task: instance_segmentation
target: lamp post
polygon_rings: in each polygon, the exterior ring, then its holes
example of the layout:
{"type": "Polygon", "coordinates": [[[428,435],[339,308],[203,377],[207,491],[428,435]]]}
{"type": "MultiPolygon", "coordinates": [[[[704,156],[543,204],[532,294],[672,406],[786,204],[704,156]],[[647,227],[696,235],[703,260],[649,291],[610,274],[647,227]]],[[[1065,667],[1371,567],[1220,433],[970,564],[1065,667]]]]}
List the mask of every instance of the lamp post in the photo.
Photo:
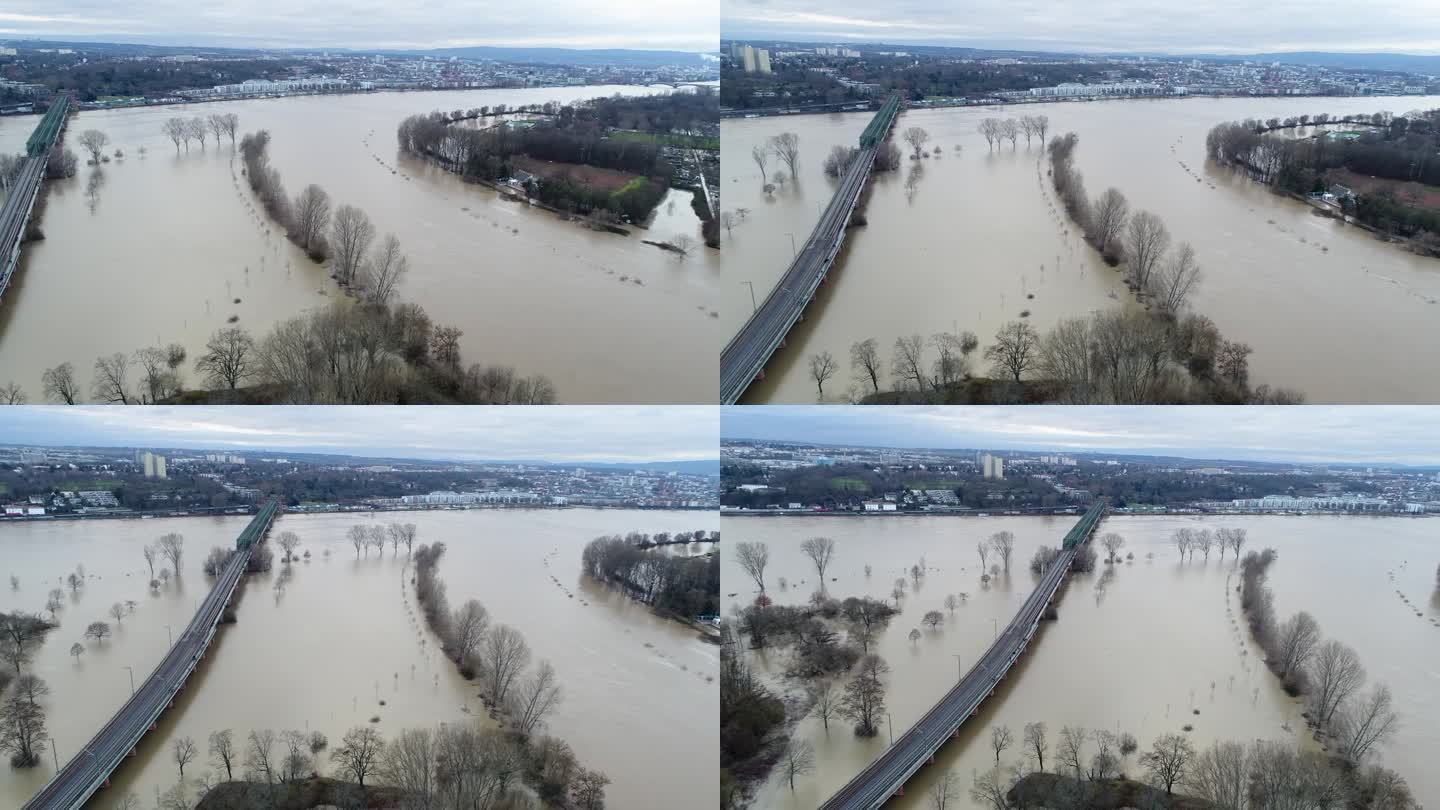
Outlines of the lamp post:
{"type": "Polygon", "coordinates": [[[963,678],[963,672],[961,669],[962,665],[961,658],[961,654],[952,654],[957,660],[957,683],[963,678]]]}
{"type": "Polygon", "coordinates": [[[750,291],[750,296],[752,300],[752,313],[758,310],[758,306],[756,303],[753,281],[743,281],[740,283],[747,285],[750,291]]]}
{"type": "Polygon", "coordinates": [[[133,666],[126,665],[123,667],[129,671],[130,687],[131,685],[132,697],[135,693],[135,689],[133,677],[133,666]]]}
{"type": "Polygon", "coordinates": [[[166,625],[167,635],[169,642],[170,646],[174,646],[172,629],[170,625],[166,625]]]}
{"type": "Polygon", "coordinates": [[[798,250],[795,243],[794,234],[791,232],[786,232],[786,234],[790,239],[792,247],[792,252],[793,256],[798,257],[798,250]]]}

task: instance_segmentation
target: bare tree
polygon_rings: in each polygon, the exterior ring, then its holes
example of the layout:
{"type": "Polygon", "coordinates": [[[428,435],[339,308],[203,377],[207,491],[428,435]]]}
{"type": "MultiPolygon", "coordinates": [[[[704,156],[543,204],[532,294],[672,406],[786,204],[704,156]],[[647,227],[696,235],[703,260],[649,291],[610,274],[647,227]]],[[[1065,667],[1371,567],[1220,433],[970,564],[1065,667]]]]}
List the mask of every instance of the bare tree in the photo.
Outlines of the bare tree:
{"type": "Polygon", "coordinates": [[[365,277],[366,296],[373,303],[379,306],[387,306],[397,287],[408,271],[408,258],[401,252],[399,238],[388,233],[366,266],[365,277]]]}
{"type": "Polygon", "coordinates": [[[401,524],[399,523],[391,523],[387,529],[391,534],[393,538],[398,538],[397,545],[397,550],[399,542],[405,544],[407,548],[407,554],[411,552],[417,533],[416,525],[412,523],[401,524]]]}
{"type": "Polygon", "coordinates": [[[933,386],[944,387],[955,385],[969,376],[969,356],[978,346],[978,339],[972,332],[964,331],[959,333],[942,332],[932,335],[931,341],[937,351],[937,358],[934,363],[934,375],[933,386]]]}
{"type": "Polygon", "coordinates": [[[1297,674],[1302,671],[1314,653],[1320,642],[1321,637],[1318,622],[1307,612],[1301,611],[1280,625],[1276,636],[1275,667],[1280,678],[1285,679],[1293,673],[1297,674]]]}
{"type": "Polygon", "coordinates": [[[995,143],[1000,137],[1000,123],[999,119],[993,118],[984,118],[977,126],[977,130],[987,141],[987,145],[993,150],[995,143]]]}
{"type": "Polygon", "coordinates": [[[1216,743],[1196,756],[1192,767],[1185,778],[1186,791],[1197,798],[1206,800],[1216,807],[1231,810],[1242,810],[1250,805],[1248,796],[1252,764],[1249,750],[1242,743],[1227,741],[1216,743]]]}
{"type": "MultiPolygon", "coordinates": [[[[212,116],[212,119],[218,119],[225,134],[229,136],[233,147],[235,144],[235,138],[238,127],[238,115],[234,113],[226,113],[212,116]]],[[[219,131],[217,131],[216,139],[218,146],[219,138],[219,131]]]]}
{"type": "Polygon", "coordinates": [[[368,532],[365,526],[356,524],[350,527],[347,533],[347,537],[355,548],[357,558],[361,557],[361,549],[365,551],[366,556],[368,556],[369,540],[368,532]]]}
{"type": "Polygon", "coordinates": [[[1194,248],[1187,242],[1182,242],[1169,262],[1158,267],[1152,276],[1151,291],[1161,311],[1174,316],[1184,308],[1191,294],[1201,278],[1201,270],[1195,258],[1194,248]]]}
{"type": "Polygon", "coordinates": [[[71,644],[70,653],[76,660],[78,662],[80,656],[84,654],[85,648],[78,642],[71,644]]]}
{"type": "Polygon", "coordinates": [[[990,536],[990,543],[1000,557],[1004,571],[1008,572],[1012,558],[1015,539],[1013,533],[1008,531],[1000,531],[990,536]]]}
{"type": "Polygon", "coordinates": [[[0,404],[9,405],[23,405],[29,400],[21,387],[16,383],[11,381],[0,387],[0,404]]]}
{"type": "Polygon", "coordinates": [[[802,551],[811,561],[816,568],[823,591],[825,579],[825,572],[829,565],[833,556],[835,548],[835,543],[833,539],[818,536],[809,538],[802,542],[800,547],[802,551]]]}
{"type": "Polygon", "coordinates": [[[820,718],[828,735],[828,720],[839,715],[841,710],[841,694],[832,681],[827,679],[822,679],[809,688],[809,694],[812,704],[811,713],[820,718]]]}
{"type": "Polygon", "coordinates": [[[823,402],[824,398],[823,387],[824,383],[834,375],[839,365],[828,350],[810,356],[809,361],[810,374],[817,384],[817,400],[823,402]]]}
{"type": "Polygon", "coordinates": [[[509,703],[509,712],[515,731],[528,738],[541,726],[563,699],[563,694],[554,669],[549,661],[542,660],[533,675],[521,682],[512,694],[509,703]]]}
{"type": "Polygon", "coordinates": [[[738,542],[735,547],[735,561],[755,582],[761,594],[765,594],[765,584],[764,577],[769,558],[768,546],[763,543],[755,542],[738,542]]]}
{"type": "Polygon", "coordinates": [[[276,542],[284,552],[283,561],[288,563],[293,559],[295,549],[300,545],[301,541],[300,537],[295,533],[291,531],[280,532],[276,539],[276,542]]]}
{"type": "Polygon", "coordinates": [[[895,342],[892,363],[895,373],[902,386],[913,382],[917,390],[924,392],[927,378],[923,356],[924,342],[920,335],[915,334],[907,337],[898,337],[895,342]]]}
{"type": "Polygon", "coordinates": [[[187,128],[189,135],[200,142],[203,151],[205,146],[207,135],[207,124],[204,118],[197,116],[187,120],[187,128]]]}
{"type": "Polygon", "coordinates": [[[957,778],[953,772],[948,770],[934,779],[928,791],[928,796],[933,810],[951,810],[960,797],[960,792],[957,778]]]}
{"type": "Polygon", "coordinates": [[[1000,135],[1010,140],[1012,144],[1012,149],[1016,147],[1016,142],[1019,132],[1019,128],[1015,119],[1007,119],[1000,123],[1000,135]]]}
{"type": "Polygon", "coordinates": [[[768,176],[766,172],[766,166],[771,152],[764,146],[757,145],[753,147],[751,152],[752,158],[759,168],[763,185],[765,183],[768,176]]]}
{"type": "Polygon", "coordinates": [[[970,794],[971,800],[986,810],[1007,810],[1011,806],[1007,794],[1006,786],[1001,781],[1000,769],[993,768],[977,774],[973,778],[970,794]]]}
{"type": "Polygon", "coordinates": [[[92,128],[81,133],[77,138],[77,142],[80,146],[91,154],[91,160],[98,166],[101,161],[101,154],[109,143],[108,135],[101,131],[92,128]]]}
{"type": "Polygon", "coordinates": [[[1025,725],[1023,736],[1023,746],[1028,756],[1032,756],[1036,759],[1038,771],[1043,772],[1045,755],[1048,748],[1047,729],[1045,722],[1032,722],[1025,725]]]}
{"type": "Polygon", "coordinates": [[[1001,725],[992,726],[991,732],[990,743],[995,755],[996,766],[1000,765],[1000,759],[1002,752],[1011,746],[1014,741],[1013,733],[1007,726],[1001,725]]]}
{"type": "Polygon", "coordinates": [[[1056,759],[1062,768],[1073,771],[1076,779],[1083,779],[1084,759],[1083,751],[1087,735],[1084,727],[1068,726],[1062,727],[1056,750],[1056,759]]]}
{"type": "Polygon", "coordinates": [[[1340,641],[1332,639],[1321,645],[1314,657],[1314,664],[1310,671],[1314,687],[1312,702],[1315,719],[1320,725],[1328,725],[1332,720],[1337,709],[1359,690],[1366,678],[1366,673],[1355,651],[1340,641]]]}
{"type": "Polygon", "coordinates": [[[341,745],[332,750],[331,757],[338,765],[340,772],[357,783],[363,791],[366,777],[374,772],[383,753],[385,744],[378,731],[372,727],[357,727],[345,732],[341,745]]]}
{"type": "Polygon", "coordinates": [[[872,337],[852,344],[850,351],[852,373],[858,381],[868,380],[872,388],[872,392],[879,393],[878,380],[882,372],[882,367],[878,352],[878,342],[872,337]]]}
{"type": "Polygon", "coordinates": [[[490,622],[488,611],[478,600],[471,599],[465,602],[454,614],[450,623],[449,652],[455,661],[464,662],[478,650],[488,631],[490,622]]]}
{"type": "Polygon", "coordinates": [[[1047,115],[1038,115],[1033,117],[1034,125],[1043,150],[1046,143],[1046,135],[1049,123],[1047,115]]]}
{"type": "Polygon", "coordinates": [[[309,253],[323,241],[323,234],[329,223],[331,208],[331,201],[327,191],[315,184],[310,184],[296,197],[293,208],[296,241],[309,253]]]}
{"type": "Polygon", "coordinates": [[[184,782],[184,767],[195,759],[198,750],[194,738],[185,735],[175,740],[172,746],[173,758],[178,767],[180,781],[184,782]]]}
{"type": "Polygon", "coordinates": [[[1339,753],[1352,763],[1361,763],[1379,746],[1384,744],[1392,738],[1399,722],[1398,716],[1392,709],[1392,695],[1387,685],[1377,684],[1364,698],[1350,702],[1341,708],[1335,720],[1337,738],[1339,742],[1339,753]]]}
{"type": "Polygon", "coordinates": [[[212,732],[209,736],[209,753],[225,769],[227,781],[233,781],[233,767],[238,756],[234,743],[233,733],[229,728],[212,732]]]}
{"type": "Polygon", "coordinates": [[[795,786],[795,777],[811,772],[815,766],[815,754],[813,746],[808,740],[800,739],[792,739],[787,744],[781,756],[780,767],[781,773],[788,781],[793,793],[795,786]]]}
{"type": "Polygon", "coordinates": [[[98,642],[102,642],[111,635],[111,629],[109,623],[100,621],[90,623],[87,627],[85,634],[86,636],[94,639],[98,642]]]}
{"type": "Polygon", "coordinates": [[[254,340],[247,331],[239,327],[227,327],[212,334],[206,345],[206,351],[197,359],[196,370],[204,374],[210,385],[221,386],[232,391],[236,390],[242,382],[255,374],[257,363],[256,346],[254,340]]]}
{"type": "Polygon", "coordinates": [[[440,753],[441,741],[428,729],[407,729],[400,732],[386,747],[380,760],[377,775],[383,783],[396,789],[402,794],[416,801],[415,810],[436,810],[436,806],[431,803],[438,789],[436,768],[440,753]]]}
{"type": "Polygon", "coordinates": [[[1194,530],[1187,528],[1182,528],[1174,531],[1172,535],[1172,544],[1176,546],[1182,560],[1190,550],[1194,541],[1194,530]]]}
{"type": "Polygon", "coordinates": [[[268,785],[273,786],[276,780],[273,751],[276,740],[276,734],[270,729],[252,730],[248,736],[245,759],[247,777],[253,781],[263,781],[268,785]]]}
{"type": "Polygon", "coordinates": [[[776,155],[789,168],[789,173],[792,178],[797,177],[796,168],[799,156],[799,138],[797,134],[790,132],[784,132],[770,138],[770,146],[776,155]]]}
{"type": "Polygon", "coordinates": [[[1139,211],[1129,221],[1127,236],[1127,252],[1130,270],[1136,284],[1141,289],[1149,289],[1151,282],[1150,276],[1158,266],[1170,242],[1170,236],[1164,224],[1158,216],[1148,211],[1139,211]]]}
{"type": "Polygon", "coordinates": [[[1092,204],[1092,214],[1091,218],[1098,249],[1103,253],[1110,247],[1111,243],[1118,239],[1128,221],[1128,202],[1123,193],[1111,186],[1092,204]]]}
{"type": "Polygon", "coordinates": [[[168,533],[160,537],[157,544],[161,555],[170,562],[177,577],[182,569],[181,564],[183,557],[183,546],[184,540],[183,535],[176,533],[168,533]]]}
{"type": "Polygon", "coordinates": [[[1122,536],[1117,533],[1111,532],[1105,534],[1100,537],[1101,544],[1107,551],[1109,561],[1113,562],[1119,550],[1123,547],[1125,542],[1122,536]]]}
{"type": "Polygon", "coordinates": [[[530,659],[530,649],[519,631],[505,625],[498,625],[486,635],[483,646],[484,676],[490,699],[497,705],[503,706],[513,683],[530,659]]]}
{"type": "Polygon", "coordinates": [[[1150,750],[1141,756],[1141,762],[1157,785],[1163,788],[1168,796],[1172,794],[1175,785],[1185,780],[1195,755],[1193,747],[1182,735],[1172,733],[1164,735],[1157,739],[1150,750]]]}
{"type": "Polygon", "coordinates": [[[889,665],[876,654],[864,654],[856,664],[854,676],[846,683],[841,704],[842,714],[855,723],[855,733],[860,736],[873,736],[878,732],[877,721],[885,712],[885,687],[884,676],[889,673],[889,665]]]}
{"type": "Polygon", "coordinates": [[[105,403],[131,404],[133,398],[128,389],[128,372],[130,365],[130,359],[125,353],[117,352],[107,357],[103,356],[96,359],[94,370],[94,376],[92,382],[92,396],[105,403]]]}
{"type": "Polygon", "coordinates": [[[1037,134],[1033,116],[1022,116],[1019,120],[1019,126],[1027,140],[1027,149],[1031,146],[1033,137],[1037,134]]]}
{"type": "Polygon", "coordinates": [[[114,602],[108,611],[108,614],[112,616],[116,621],[117,626],[122,624],[122,619],[126,614],[124,605],[119,602],[114,602]]]}
{"type": "Polygon", "coordinates": [[[226,133],[226,127],[222,116],[218,114],[210,114],[205,120],[206,124],[214,135],[218,147],[222,135],[226,133]]]}
{"type": "Polygon", "coordinates": [[[904,132],[902,136],[905,141],[911,146],[913,157],[918,159],[922,153],[926,144],[930,139],[930,134],[924,128],[918,127],[909,127],[904,132]]]}
{"type": "Polygon", "coordinates": [[[75,377],[73,364],[66,362],[55,367],[46,369],[42,376],[42,383],[44,394],[48,399],[70,405],[79,403],[80,389],[75,377]]]}
{"type": "Polygon", "coordinates": [[[721,226],[725,228],[727,235],[733,235],[733,228],[736,223],[736,217],[733,211],[723,211],[720,216],[720,220],[721,226]]]}
{"type": "Polygon", "coordinates": [[[40,762],[39,754],[46,749],[45,742],[50,739],[46,726],[45,713],[41,707],[29,701],[22,694],[11,692],[0,701],[0,751],[11,752],[10,763],[16,767],[33,767],[40,762]]]}
{"type": "Polygon", "coordinates": [[[1208,563],[1208,557],[1214,544],[1214,534],[1208,529],[1203,529],[1195,533],[1192,548],[1200,550],[1204,554],[1204,558],[1208,563]]]}
{"type": "Polygon", "coordinates": [[[341,205],[335,214],[332,227],[332,243],[337,279],[343,285],[349,285],[354,281],[376,231],[365,213],[352,205],[341,205]]]}
{"type": "Polygon", "coordinates": [[[189,129],[184,119],[173,117],[166,120],[162,125],[162,130],[174,143],[178,154],[182,141],[184,141],[188,150],[189,129]]]}
{"type": "Polygon", "coordinates": [[[1012,321],[1003,326],[996,335],[994,343],[985,349],[985,357],[991,361],[997,373],[1003,373],[1011,376],[1016,383],[1020,382],[1021,376],[1038,362],[1040,339],[1038,333],[1028,323],[1021,321],[1012,321]]]}

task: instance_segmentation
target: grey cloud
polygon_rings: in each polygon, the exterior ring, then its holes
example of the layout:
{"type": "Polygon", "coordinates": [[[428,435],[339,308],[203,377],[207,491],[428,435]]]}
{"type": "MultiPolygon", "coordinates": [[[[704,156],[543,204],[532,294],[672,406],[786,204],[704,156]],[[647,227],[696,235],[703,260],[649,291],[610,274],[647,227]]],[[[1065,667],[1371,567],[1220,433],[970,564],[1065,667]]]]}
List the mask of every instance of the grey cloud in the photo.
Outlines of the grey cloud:
{"type": "Polygon", "coordinates": [[[969,448],[1153,453],[1215,459],[1440,465],[1440,407],[1383,406],[1215,407],[1198,406],[912,407],[868,408],[778,407],[725,407],[721,422],[722,437],[918,448],[969,448]]]}
{"type": "Polygon", "coordinates": [[[432,0],[416,3],[363,0],[261,0],[233,6],[199,4],[172,0],[136,0],[126,3],[92,0],[11,0],[0,14],[0,37],[41,37],[62,35],[69,39],[118,40],[162,44],[245,47],[425,48],[482,45],[589,48],[617,48],[707,51],[716,48],[718,0],[665,4],[628,0],[602,3],[597,0],[548,0],[538,3],[517,3],[498,0],[432,0]]]}
{"type": "Polygon", "coordinates": [[[275,406],[265,407],[19,407],[0,408],[0,436],[6,444],[259,449],[449,460],[512,459],[565,462],[638,462],[704,459],[717,457],[718,409],[704,406],[637,407],[624,406],[504,407],[275,406]]]}
{"type": "Polygon", "coordinates": [[[1378,3],[1316,3],[1312,0],[1277,0],[1258,4],[1249,0],[1216,0],[1206,3],[1177,3],[1172,0],[1113,0],[1096,3],[1080,3],[1063,0],[973,0],[960,5],[906,0],[878,4],[839,0],[726,0],[721,9],[721,34],[727,37],[883,42],[1061,51],[1131,51],[1177,53],[1246,53],[1295,50],[1440,52],[1440,6],[1429,0],[1384,0],[1378,3]]]}

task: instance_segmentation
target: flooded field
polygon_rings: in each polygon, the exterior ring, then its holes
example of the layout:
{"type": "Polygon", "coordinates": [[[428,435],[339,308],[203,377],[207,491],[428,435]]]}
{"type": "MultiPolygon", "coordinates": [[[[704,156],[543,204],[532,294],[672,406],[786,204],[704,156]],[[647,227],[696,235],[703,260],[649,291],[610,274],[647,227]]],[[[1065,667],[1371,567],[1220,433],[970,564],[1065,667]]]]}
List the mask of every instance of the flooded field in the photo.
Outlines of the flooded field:
{"type": "MultiPolygon", "coordinates": [[[[995,764],[988,733],[993,725],[1007,725],[1018,743],[1000,756],[1005,765],[1019,761],[1018,741],[1025,723],[1044,721],[1053,742],[1064,724],[1133,733],[1144,750],[1157,736],[1194,726],[1186,735],[1199,748],[1218,740],[1286,739],[1312,746],[1299,701],[1283,694],[1240,618],[1235,555],[1181,563],[1169,539],[1177,527],[1248,529],[1247,550],[1274,547],[1280,555],[1269,577],[1280,617],[1305,609],[1315,616],[1324,635],[1354,647],[1374,681],[1391,686],[1403,725],[1380,759],[1406,777],[1419,800],[1427,804],[1440,794],[1440,778],[1429,765],[1440,751],[1440,626],[1440,595],[1435,594],[1435,521],[1417,519],[1341,517],[1110,517],[1098,529],[1124,536],[1123,564],[1072,576],[1057,603],[1059,621],[1046,623],[1003,685],[948,747],[886,807],[929,808],[925,790],[944,769],[955,772],[965,790],[959,807],[978,807],[967,797],[972,778],[995,764]]],[[[727,518],[722,521],[731,541],[763,541],[770,547],[769,595],[781,604],[803,603],[815,589],[815,571],[798,546],[808,536],[830,536],[837,544],[827,586],[830,595],[889,598],[896,581],[923,557],[928,571],[916,588],[907,580],[902,609],[872,648],[891,665],[886,702],[897,735],[920,718],[979,656],[1034,586],[1027,562],[1040,544],[1058,544],[1074,517],[727,518]],[[1016,535],[1011,572],[983,585],[976,543],[1003,529],[1016,535]],[[919,621],[930,609],[945,612],[945,622],[933,631],[919,621]],[[946,594],[968,594],[953,614],[943,607],[946,594]],[[906,636],[921,627],[921,638],[913,643],[906,636]]],[[[843,718],[825,732],[819,720],[808,716],[796,726],[796,736],[812,741],[817,753],[816,772],[798,778],[795,791],[774,775],[758,789],[754,808],[815,808],[855,775],[888,744],[888,728],[869,741],[854,736],[843,718]]],[[[722,586],[727,611],[754,598],[754,584],[735,563],[725,563],[722,586]]],[[[770,651],[751,654],[755,665],[783,691],[795,688],[780,678],[787,655],[770,651]]],[[[1133,757],[1125,770],[1138,771],[1133,757]]]]}
{"type": "MultiPolygon", "coordinates": [[[[612,806],[709,807],[718,788],[715,776],[718,648],[699,640],[695,633],[579,576],[583,544],[599,534],[712,529],[718,519],[707,513],[576,509],[431,512],[281,516],[274,531],[297,532],[310,559],[247,578],[238,591],[236,624],[222,627],[206,659],[158,728],[91,806],[101,807],[128,790],[149,801],[179,781],[169,747],[179,736],[193,736],[202,754],[185,772],[188,783],[214,766],[203,752],[208,733],[228,727],[241,739],[253,729],[322,731],[335,745],[346,730],[378,718],[382,735],[443,723],[489,723],[474,685],[461,678],[423,625],[407,575],[405,552],[357,557],[344,534],[355,523],[403,521],[418,524],[418,543],[444,542],[449,548],[439,567],[453,606],[475,597],[488,608],[492,620],[522,631],[536,660],[549,659],[556,668],[565,696],[547,730],[570,743],[583,765],[605,771],[613,781],[606,792],[612,806]]],[[[179,632],[210,584],[200,567],[211,546],[232,544],[248,517],[30,523],[0,526],[6,572],[20,577],[20,589],[0,591],[0,610],[40,610],[48,592],[79,564],[85,565],[86,585],[66,598],[55,629],[36,655],[31,669],[49,683],[48,723],[61,762],[74,755],[130,694],[129,666],[139,683],[163,656],[170,632],[179,632]],[[182,575],[152,594],[141,548],[168,531],[186,536],[182,575]],[[105,617],[111,603],[138,603],[104,643],[80,639],[85,625],[105,617]],[[76,661],[68,653],[74,641],[83,641],[87,652],[76,661]]],[[[0,769],[0,805],[18,807],[54,773],[49,751],[40,766],[30,770],[0,769]]]]}
{"type": "MultiPolygon", "coordinates": [[[[827,398],[844,399],[849,380],[849,346],[875,337],[887,362],[896,337],[969,329],[987,345],[1001,324],[1024,317],[1043,332],[1060,319],[1131,303],[1117,271],[1104,265],[1067,219],[1050,186],[1040,144],[989,147],[975,128],[982,118],[1048,115],[1051,135],[1074,131],[1080,138],[1075,161],[1093,198],[1112,185],[1128,196],[1131,208],[1160,214],[1176,242],[1193,243],[1204,274],[1191,306],[1213,319],[1227,338],[1254,346],[1251,369],[1254,381],[1298,389],[1312,402],[1434,402],[1440,395],[1440,376],[1410,374],[1408,368],[1437,368],[1426,347],[1440,337],[1440,262],[1382,242],[1363,230],[1313,215],[1311,208],[1207,162],[1203,144],[1209,127],[1223,121],[1314,113],[1403,112],[1440,106],[1438,97],[1137,100],[904,111],[896,123],[896,134],[911,126],[925,127],[941,155],[918,161],[904,160],[898,172],[876,174],[865,213],[869,224],[851,231],[838,268],[767,370],[767,379],[748,390],[746,401],[815,402],[807,357],[828,350],[843,366],[827,388],[827,398]],[[1335,358],[1350,356],[1355,344],[1374,342],[1376,362],[1349,364],[1337,375],[1335,358]]],[[[725,264],[722,298],[723,345],[752,312],[748,280],[760,300],[781,276],[791,256],[790,236],[802,244],[836,186],[822,171],[823,159],[834,145],[854,145],[870,112],[726,120],[722,124],[724,209],[750,211],[731,233],[722,235],[725,264]],[[784,130],[799,135],[802,153],[795,180],[766,195],[750,149],[784,130]]],[[[766,174],[780,169],[772,156],[766,174]]]]}
{"type": "MultiPolygon", "coordinates": [[[[195,358],[212,332],[233,322],[261,337],[276,323],[327,303],[342,293],[325,269],[308,260],[265,215],[241,174],[242,166],[229,140],[178,151],[160,127],[168,117],[236,113],[240,133],[269,129],[271,158],[292,197],[313,182],[328,191],[335,206],[351,204],[367,212],[380,238],[391,232],[399,238],[412,268],[398,291],[398,299],[421,304],[437,323],[459,326],[466,362],[499,363],[551,377],[561,402],[714,402],[718,386],[713,367],[693,362],[719,340],[716,293],[719,268],[717,251],[702,248],[683,258],[642,243],[686,233],[700,241],[700,224],[685,193],[671,192],[650,228],[625,237],[590,230],[538,209],[532,210],[398,151],[394,131],[404,117],[433,110],[580,100],[615,94],[668,92],[668,87],[597,86],[298,97],[80,113],[70,121],[67,145],[76,150],[79,132],[99,128],[124,155],[96,168],[82,164],[75,178],[51,183],[40,242],[29,244],[0,311],[0,380],[14,380],[39,402],[42,370],[68,361],[75,365],[88,395],[90,368],[99,355],[178,341],[195,358]]],[[[0,119],[0,151],[19,151],[38,118],[23,116],[0,119]]]]}

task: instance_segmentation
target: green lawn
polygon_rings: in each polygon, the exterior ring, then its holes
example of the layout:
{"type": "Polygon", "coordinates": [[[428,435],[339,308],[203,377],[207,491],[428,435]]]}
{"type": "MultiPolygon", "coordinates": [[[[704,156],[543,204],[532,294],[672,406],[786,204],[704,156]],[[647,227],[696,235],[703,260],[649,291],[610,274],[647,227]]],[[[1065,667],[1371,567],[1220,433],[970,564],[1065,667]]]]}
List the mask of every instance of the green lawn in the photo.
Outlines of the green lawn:
{"type": "Polygon", "coordinates": [[[709,150],[719,150],[719,138],[668,134],[659,134],[625,130],[617,130],[609,133],[607,137],[617,140],[626,141],[639,141],[658,142],[663,144],[709,150]]]}
{"type": "Polygon", "coordinates": [[[861,492],[867,492],[869,489],[868,485],[861,479],[850,477],[833,477],[830,482],[831,488],[850,491],[861,492]]]}

